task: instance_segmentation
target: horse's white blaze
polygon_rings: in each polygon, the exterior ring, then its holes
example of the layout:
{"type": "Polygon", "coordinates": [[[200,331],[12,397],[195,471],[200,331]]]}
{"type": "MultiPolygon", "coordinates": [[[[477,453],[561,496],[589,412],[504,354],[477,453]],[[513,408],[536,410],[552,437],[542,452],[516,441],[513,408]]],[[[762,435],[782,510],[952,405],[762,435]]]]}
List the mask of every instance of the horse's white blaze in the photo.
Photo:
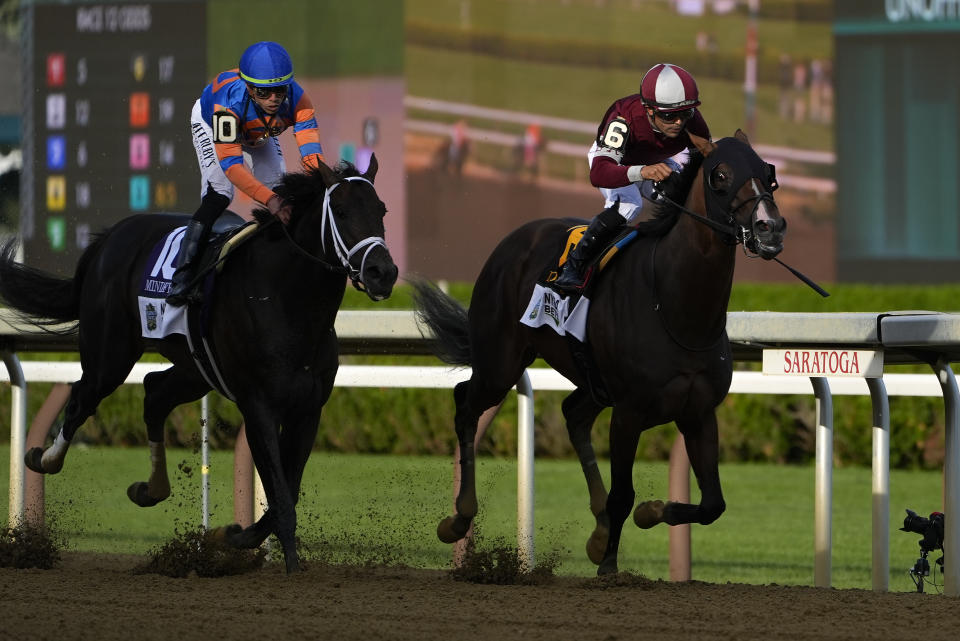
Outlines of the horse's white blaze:
{"type": "MultiPolygon", "coordinates": [[[[768,222],[773,223],[776,219],[772,212],[771,204],[769,203],[767,199],[760,198],[756,211],[756,222],[768,222]]],[[[758,198],[762,196],[764,192],[758,187],[758,179],[755,178],[751,180],[751,186],[755,194],[758,198]]]]}

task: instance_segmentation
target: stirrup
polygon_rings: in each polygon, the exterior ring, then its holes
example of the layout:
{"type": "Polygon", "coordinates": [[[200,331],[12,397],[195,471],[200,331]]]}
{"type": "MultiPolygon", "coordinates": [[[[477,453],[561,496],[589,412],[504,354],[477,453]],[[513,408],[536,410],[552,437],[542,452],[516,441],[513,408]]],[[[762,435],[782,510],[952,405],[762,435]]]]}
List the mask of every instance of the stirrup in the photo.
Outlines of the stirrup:
{"type": "Polygon", "coordinates": [[[166,299],[166,303],[172,306],[183,307],[191,304],[195,304],[202,301],[202,295],[195,288],[188,291],[168,295],[166,299]]]}
{"type": "Polygon", "coordinates": [[[584,284],[584,275],[581,275],[578,270],[572,267],[568,267],[565,265],[557,279],[553,284],[556,288],[569,293],[575,293],[583,288],[584,284]],[[573,273],[569,276],[565,276],[568,271],[573,273]]]}
{"type": "Polygon", "coordinates": [[[168,295],[165,300],[166,300],[167,305],[179,307],[185,306],[190,302],[188,298],[187,292],[181,292],[168,295]]]}
{"type": "Polygon", "coordinates": [[[185,306],[190,302],[195,301],[191,295],[194,288],[186,286],[193,278],[189,275],[185,275],[182,282],[171,285],[171,292],[167,295],[166,300],[167,304],[174,306],[185,306]]]}

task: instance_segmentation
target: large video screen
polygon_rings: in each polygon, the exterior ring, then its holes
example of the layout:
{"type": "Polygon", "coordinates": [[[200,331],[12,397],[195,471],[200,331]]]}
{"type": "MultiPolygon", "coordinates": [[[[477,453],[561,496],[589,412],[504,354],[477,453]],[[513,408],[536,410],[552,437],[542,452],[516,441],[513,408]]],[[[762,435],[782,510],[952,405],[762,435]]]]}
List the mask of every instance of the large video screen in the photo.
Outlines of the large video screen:
{"type": "Polygon", "coordinates": [[[199,201],[199,173],[190,136],[189,113],[206,82],[206,2],[201,1],[161,1],[134,3],[28,4],[25,28],[28,45],[24,114],[26,121],[24,180],[20,228],[26,263],[56,273],[70,276],[81,252],[94,235],[128,215],[165,211],[192,213],[199,201]]]}

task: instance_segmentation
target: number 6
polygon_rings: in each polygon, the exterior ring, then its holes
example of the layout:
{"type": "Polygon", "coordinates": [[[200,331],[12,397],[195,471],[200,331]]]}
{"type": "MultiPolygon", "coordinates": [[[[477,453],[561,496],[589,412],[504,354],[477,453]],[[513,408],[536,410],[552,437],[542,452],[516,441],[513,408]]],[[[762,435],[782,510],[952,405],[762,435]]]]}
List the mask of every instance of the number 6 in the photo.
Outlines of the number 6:
{"type": "Polygon", "coordinates": [[[625,122],[619,119],[613,121],[609,124],[606,132],[603,138],[604,145],[612,149],[621,149],[625,144],[628,128],[625,122]]]}

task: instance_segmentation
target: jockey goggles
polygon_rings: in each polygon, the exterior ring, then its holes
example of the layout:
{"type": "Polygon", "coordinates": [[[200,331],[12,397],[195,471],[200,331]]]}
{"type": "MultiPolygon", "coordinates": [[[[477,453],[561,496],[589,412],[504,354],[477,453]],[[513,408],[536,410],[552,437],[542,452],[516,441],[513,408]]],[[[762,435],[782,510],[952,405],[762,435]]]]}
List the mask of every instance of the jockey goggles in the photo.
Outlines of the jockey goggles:
{"type": "Polygon", "coordinates": [[[692,118],[695,111],[694,107],[682,110],[674,111],[665,111],[655,110],[655,116],[665,122],[669,122],[670,123],[679,121],[684,122],[692,118]]]}
{"type": "Polygon", "coordinates": [[[251,85],[255,95],[259,99],[266,99],[275,94],[282,98],[286,97],[287,93],[287,86],[283,85],[267,87],[263,87],[251,85]]]}

